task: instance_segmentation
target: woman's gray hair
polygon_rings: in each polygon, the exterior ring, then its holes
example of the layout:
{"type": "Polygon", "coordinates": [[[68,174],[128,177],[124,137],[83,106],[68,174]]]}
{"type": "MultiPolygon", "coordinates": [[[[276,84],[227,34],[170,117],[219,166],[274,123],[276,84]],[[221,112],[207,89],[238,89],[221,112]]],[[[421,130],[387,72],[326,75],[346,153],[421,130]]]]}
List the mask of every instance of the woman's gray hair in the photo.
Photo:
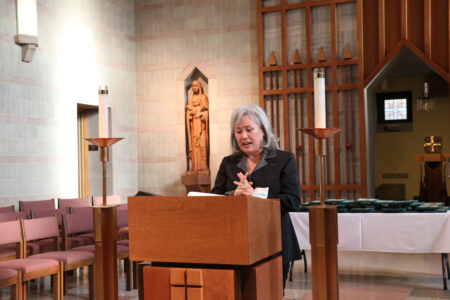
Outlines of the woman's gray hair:
{"type": "Polygon", "coordinates": [[[240,150],[238,143],[235,137],[235,128],[241,121],[244,116],[250,116],[264,132],[262,147],[267,148],[273,150],[279,149],[278,140],[273,133],[267,116],[263,109],[259,106],[254,104],[252,105],[247,105],[241,106],[235,109],[232,114],[230,123],[231,127],[231,146],[234,153],[239,152],[240,150]]]}

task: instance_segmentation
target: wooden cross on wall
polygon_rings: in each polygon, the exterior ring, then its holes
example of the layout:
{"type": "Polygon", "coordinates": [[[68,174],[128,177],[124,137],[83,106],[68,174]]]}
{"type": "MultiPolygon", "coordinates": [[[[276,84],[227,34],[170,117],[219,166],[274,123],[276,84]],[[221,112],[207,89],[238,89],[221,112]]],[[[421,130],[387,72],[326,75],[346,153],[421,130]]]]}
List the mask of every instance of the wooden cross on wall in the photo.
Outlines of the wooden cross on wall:
{"type": "Polygon", "coordinates": [[[425,137],[425,141],[424,146],[425,153],[441,153],[442,147],[442,140],[440,136],[428,136],[430,137],[425,137]]]}

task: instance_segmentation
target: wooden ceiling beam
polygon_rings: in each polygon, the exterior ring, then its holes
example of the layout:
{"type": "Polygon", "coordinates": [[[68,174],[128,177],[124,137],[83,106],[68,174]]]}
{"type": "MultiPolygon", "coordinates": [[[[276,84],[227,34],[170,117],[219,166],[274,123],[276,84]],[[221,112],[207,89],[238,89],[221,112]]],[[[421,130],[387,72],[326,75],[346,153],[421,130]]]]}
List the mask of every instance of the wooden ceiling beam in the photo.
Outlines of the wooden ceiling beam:
{"type": "Polygon", "coordinates": [[[428,59],[431,59],[432,51],[431,43],[431,39],[432,35],[431,32],[432,28],[431,23],[431,0],[424,0],[424,46],[425,54],[428,59]]]}
{"type": "Polygon", "coordinates": [[[408,25],[409,21],[407,17],[407,8],[408,10],[407,0],[401,0],[401,38],[402,40],[406,40],[408,36],[408,25]]]}
{"type": "Polygon", "coordinates": [[[385,26],[386,22],[385,17],[385,0],[378,0],[378,61],[379,63],[384,59],[386,50],[386,30],[385,26]]]}

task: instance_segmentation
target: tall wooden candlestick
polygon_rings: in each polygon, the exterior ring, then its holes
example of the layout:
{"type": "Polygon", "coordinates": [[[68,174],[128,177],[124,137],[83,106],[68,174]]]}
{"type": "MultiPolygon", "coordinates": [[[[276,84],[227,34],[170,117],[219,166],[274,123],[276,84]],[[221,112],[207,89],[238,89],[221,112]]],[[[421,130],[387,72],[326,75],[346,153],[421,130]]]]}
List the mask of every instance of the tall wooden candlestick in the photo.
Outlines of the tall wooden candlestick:
{"type": "Polygon", "coordinates": [[[300,128],[301,131],[315,138],[315,152],[319,159],[320,195],[320,206],[309,206],[309,226],[311,250],[312,284],[313,300],[335,300],[339,299],[337,275],[337,252],[338,236],[337,207],[332,205],[325,206],[325,198],[324,194],[325,180],[325,158],[327,154],[326,141],[327,139],[341,130],[340,128],[300,128]]]}
{"type": "Polygon", "coordinates": [[[118,300],[117,251],[117,206],[107,206],[106,195],[107,191],[106,186],[106,164],[109,160],[109,147],[123,138],[86,138],[87,141],[99,147],[100,160],[102,164],[102,186],[103,206],[97,206],[93,207],[94,225],[95,255],[95,299],[108,300],[118,300]]]}

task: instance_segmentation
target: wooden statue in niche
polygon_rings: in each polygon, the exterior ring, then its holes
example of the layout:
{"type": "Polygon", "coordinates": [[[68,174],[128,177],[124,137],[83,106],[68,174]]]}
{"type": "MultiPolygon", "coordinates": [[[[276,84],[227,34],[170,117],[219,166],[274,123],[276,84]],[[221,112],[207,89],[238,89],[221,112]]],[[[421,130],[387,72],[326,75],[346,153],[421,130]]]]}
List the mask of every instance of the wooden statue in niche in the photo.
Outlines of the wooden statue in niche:
{"type": "Polygon", "coordinates": [[[208,97],[203,92],[201,84],[197,79],[192,82],[192,95],[189,99],[186,108],[186,124],[187,134],[188,154],[190,165],[190,171],[205,171],[209,170],[208,165],[209,141],[209,106],[208,97]]]}

